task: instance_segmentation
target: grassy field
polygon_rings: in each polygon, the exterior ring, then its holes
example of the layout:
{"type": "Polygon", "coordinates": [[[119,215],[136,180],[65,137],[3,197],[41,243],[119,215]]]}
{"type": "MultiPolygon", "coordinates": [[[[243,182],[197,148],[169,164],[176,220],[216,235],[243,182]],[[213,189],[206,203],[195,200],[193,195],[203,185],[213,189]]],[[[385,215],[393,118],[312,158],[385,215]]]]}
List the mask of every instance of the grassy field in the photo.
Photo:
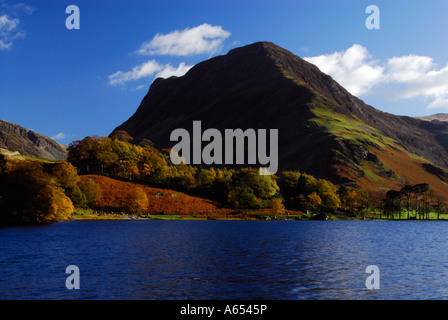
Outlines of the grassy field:
{"type": "Polygon", "coordinates": [[[78,209],[76,210],[75,210],[71,218],[71,220],[122,220],[126,219],[126,215],[115,214],[96,212],[98,211],[88,210],[78,209]]]}

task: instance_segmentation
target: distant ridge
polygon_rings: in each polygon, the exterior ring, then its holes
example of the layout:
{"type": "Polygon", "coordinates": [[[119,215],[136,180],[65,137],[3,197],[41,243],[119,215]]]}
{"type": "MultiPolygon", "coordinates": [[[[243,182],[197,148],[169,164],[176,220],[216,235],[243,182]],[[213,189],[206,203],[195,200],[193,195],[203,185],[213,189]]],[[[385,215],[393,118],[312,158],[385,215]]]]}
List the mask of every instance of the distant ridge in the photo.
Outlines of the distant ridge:
{"type": "Polygon", "coordinates": [[[438,113],[433,115],[421,117],[414,117],[417,119],[428,121],[436,120],[445,122],[448,121],[448,113],[438,113]]]}
{"type": "Polygon", "coordinates": [[[0,148],[5,149],[11,152],[17,152],[24,156],[53,160],[66,160],[67,156],[67,148],[48,137],[30,130],[8,121],[0,120],[0,148]]]}

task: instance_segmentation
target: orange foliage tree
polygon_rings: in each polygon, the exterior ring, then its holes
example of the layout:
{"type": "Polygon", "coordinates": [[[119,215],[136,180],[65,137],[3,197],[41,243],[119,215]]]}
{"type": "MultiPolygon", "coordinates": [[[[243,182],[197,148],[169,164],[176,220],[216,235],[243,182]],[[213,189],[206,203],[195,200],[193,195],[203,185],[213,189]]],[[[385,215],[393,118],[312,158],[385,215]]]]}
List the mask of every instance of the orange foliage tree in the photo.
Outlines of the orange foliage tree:
{"type": "Polygon", "coordinates": [[[12,223],[48,223],[68,219],[73,212],[74,207],[71,201],[65,194],[62,189],[53,183],[48,175],[44,172],[42,164],[36,161],[18,161],[8,163],[0,176],[0,195],[1,200],[0,205],[0,221],[12,223]]]}

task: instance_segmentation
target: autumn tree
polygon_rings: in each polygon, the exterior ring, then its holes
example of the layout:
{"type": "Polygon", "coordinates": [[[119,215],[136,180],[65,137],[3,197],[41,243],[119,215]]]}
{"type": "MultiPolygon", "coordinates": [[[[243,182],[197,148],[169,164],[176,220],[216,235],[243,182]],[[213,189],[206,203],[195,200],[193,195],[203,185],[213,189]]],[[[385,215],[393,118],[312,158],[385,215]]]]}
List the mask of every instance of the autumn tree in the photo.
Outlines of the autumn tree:
{"type": "Polygon", "coordinates": [[[429,219],[429,215],[431,208],[431,203],[434,196],[433,190],[430,189],[429,184],[427,185],[427,189],[425,188],[426,191],[422,193],[422,202],[423,206],[422,211],[425,218],[425,219],[429,219]]]}
{"type": "Polygon", "coordinates": [[[275,214],[279,214],[284,212],[285,211],[285,207],[283,203],[283,200],[279,197],[272,197],[272,198],[266,201],[264,207],[265,208],[267,208],[273,210],[275,214]]]}
{"type": "Polygon", "coordinates": [[[342,208],[351,212],[356,215],[360,215],[364,218],[369,205],[370,199],[368,192],[362,189],[344,187],[339,189],[339,196],[341,200],[341,206],[342,208]]]}
{"type": "Polygon", "coordinates": [[[62,162],[54,165],[51,171],[51,177],[55,179],[56,185],[64,189],[70,188],[74,188],[81,180],[77,173],[77,169],[74,166],[67,162],[62,162]]]}
{"type": "Polygon", "coordinates": [[[308,212],[315,209],[320,206],[321,206],[322,202],[320,197],[318,196],[316,192],[312,192],[311,194],[307,194],[307,195],[300,194],[298,197],[298,204],[301,210],[308,212]]]}
{"type": "Polygon", "coordinates": [[[98,208],[102,197],[102,193],[100,188],[97,183],[93,180],[88,178],[83,178],[79,184],[79,187],[81,191],[85,198],[85,207],[90,208],[98,208]]]}
{"type": "Polygon", "coordinates": [[[430,187],[428,183],[421,183],[413,186],[414,192],[415,202],[415,206],[416,218],[418,217],[422,218],[423,215],[424,217],[425,207],[426,193],[430,191],[430,187]]]}
{"type": "Polygon", "coordinates": [[[283,171],[279,177],[277,182],[283,195],[284,194],[285,198],[289,198],[295,196],[297,192],[297,184],[299,179],[301,175],[299,171],[283,171]]]}
{"type": "Polygon", "coordinates": [[[254,168],[244,168],[234,172],[231,179],[229,188],[228,199],[228,203],[240,208],[244,207],[251,208],[260,208],[265,200],[269,199],[274,196],[279,189],[274,176],[270,175],[260,175],[258,169],[254,168]]]}
{"type": "Polygon", "coordinates": [[[278,179],[278,184],[280,188],[281,193],[285,199],[286,207],[295,210],[300,210],[304,197],[300,197],[300,195],[306,195],[312,192],[309,187],[312,183],[311,178],[313,177],[301,173],[297,171],[285,171],[281,173],[278,179]]]}
{"type": "Polygon", "coordinates": [[[209,169],[199,168],[195,175],[195,181],[196,187],[200,193],[207,195],[213,195],[213,188],[216,177],[216,172],[213,168],[209,169]]]}
{"type": "Polygon", "coordinates": [[[134,140],[128,133],[127,131],[123,130],[118,130],[111,133],[109,137],[113,140],[119,140],[124,142],[129,143],[134,140]]]}
{"type": "Polygon", "coordinates": [[[338,194],[338,190],[334,184],[327,180],[323,179],[319,179],[316,183],[316,192],[321,199],[323,208],[328,211],[332,211],[333,212],[339,208],[341,204],[341,202],[338,194]]]}
{"type": "Polygon", "coordinates": [[[431,204],[434,194],[427,182],[414,185],[406,185],[399,191],[391,190],[387,192],[384,201],[384,207],[385,213],[391,214],[391,212],[399,212],[399,218],[401,218],[401,214],[402,202],[405,202],[407,213],[407,218],[410,219],[410,214],[412,206],[415,213],[415,219],[429,219],[429,213],[431,209],[431,204]]]}
{"type": "MultiPolygon", "coordinates": [[[[177,175],[180,176],[189,170],[189,166],[182,164],[175,167],[169,165],[167,159],[169,158],[164,154],[153,148],[144,148],[142,153],[142,157],[139,163],[142,173],[141,180],[147,183],[160,186],[170,184],[177,175]],[[180,174],[175,170],[180,169],[180,174]]],[[[189,171],[186,175],[190,175],[189,171]]]]}
{"type": "Polygon", "coordinates": [[[46,222],[56,222],[68,219],[70,218],[75,208],[73,203],[70,198],[66,196],[62,189],[52,186],[53,191],[53,195],[51,209],[47,214],[44,220],[46,222]]]}
{"type": "Polygon", "coordinates": [[[149,201],[147,195],[143,189],[139,187],[134,187],[128,194],[126,207],[127,211],[132,212],[130,213],[140,214],[147,210],[149,201]]]}
{"type": "Polygon", "coordinates": [[[67,149],[68,154],[67,159],[70,163],[77,167],[80,173],[88,173],[95,172],[95,156],[96,142],[94,138],[90,137],[86,137],[85,139],[81,140],[76,140],[70,143],[67,149]]]}
{"type": "Polygon", "coordinates": [[[246,186],[237,185],[230,190],[228,194],[227,202],[233,207],[239,209],[259,208],[261,204],[260,199],[256,197],[254,191],[246,186]]]}
{"type": "Polygon", "coordinates": [[[317,179],[312,176],[296,171],[285,171],[278,177],[278,184],[280,188],[280,192],[285,198],[286,207],[293,209],[299,210],[303,207],[302,203],[306,200],[306,196],[315,193],[318,195],[321,200],[321,206],[324,211],[334,211],[340,207],[341,201],[338,194],[338,190],[334,184],[327,180],[323,179],[317,179]]]}
{"type": "Polygon", "coordinates": [[[154,148],[154,144],[151,140],[147,139],[141,139],[138,143],[139,146],[147,148],[154,148]]]}
{"type": "Polygon", "coordinates": [[[0,175],[0,193],[2,198],[0,211],[1,213],[0,221],[5,222],[30,223],[48,223],[68,219],[73,212],[74,207],[70,199],[66,196],[61,188],[53,184],[50,178],[43,170],[42,164],[36,161],[20,161],[9,164],[4,172],[0,175]]]}
{"type": "Polygon", "coordinates": [[[214,168],[216,175],[213,183],[212,194],[213,199],[221,203],[226,203],[227,201],[228,195],[232,187],[232,178],[236,171],[234,169],[222,168],[214,168]]]}
{"type": "Polygon", "coordinates": [[[403,198],[403,194],[400,191],[390,190],[386,193],[385,206],[385,212],[386,216],[391,217],[392,217],[393,220],[395,216],[395,213],[399,212],[399,219],[401,219],[401,208],[402,210],[401,202],[403,198]]]}
{"type": "Polygon", "coordinates": [[[440,199],[436,199],[433,205],[435,212],[436,210],[437,216],[437,218],[439,221],[441,213],[442,214],[446,214],[447,210],[445,203],[441,200],[440,199]]]}
{"type": "Polygon", "coordinates": [[[316,184],[317,180],[312,176],[305,173],[302,173],[299,178],[297,182],[296,190],[297,194],[302,195],[307,195],[316,192],[316,184]]]}
{"type": "Polygon", "coordinates": [[[79,183],[81,182],[81,178],[77,175],[77,170],[74,166],[67,162],[62,162],[53,166],[51,170],[50,177],[54,180],[56,185],[61,188],[64,192],[71,200],[73,204],[77,207],[85,207],[87,201],[85,196],[79,187],[79,183]]]}
{"type": "Polygon", "coordinates": [[[409,221],[410,217],[411,203],[412,197],[414,193],[414,186],[410,185],[405,185],[405,186],[401,188],[400,192],[402,193],[404,198],[406,202],[407,218],[409,221]]]}
{"type": "Polygon", "coordinates": [[[256,196],[262,199],[268,199],[275,195],[279,188],[277,184],[276,179],[274,175],[260,175],[258,169],[254,168],[246,168],[241,170],[242,177],[241,175],[240,177],[246,185],[253,189],[256,196]]]}

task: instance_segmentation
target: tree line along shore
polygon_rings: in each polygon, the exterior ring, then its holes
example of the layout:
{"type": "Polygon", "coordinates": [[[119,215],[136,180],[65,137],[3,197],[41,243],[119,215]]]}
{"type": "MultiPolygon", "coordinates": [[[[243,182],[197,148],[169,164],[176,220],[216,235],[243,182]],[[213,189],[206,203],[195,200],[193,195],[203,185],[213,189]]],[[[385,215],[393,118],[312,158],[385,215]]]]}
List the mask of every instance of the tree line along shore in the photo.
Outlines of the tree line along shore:
{"type": "Polygon", "coordinates": [[[144,219],[287,220],[397,219],[424,220],[445,218],[447,212],[443,201],[434,197],[430,185],[424,182],[414,185],[405,185],[399,190],[388,190],[381,199],[372,197],[368,192],[354,185],[337,186],[325,179],[318,179],[306,173],[293,170],[284,171],[276,175],[259,175],[257,168],[230,169],[226,168],[206,168],[182,164],[175,165],[171,163],[168,150],[158,150],[146,139],[135,145],[127,133],[119,131],[110,137],[88,137],[69,144],[67,161],[56,161],[0,155],[0,223],[24,223],[39,224],[74,219],[144,219]]]}

